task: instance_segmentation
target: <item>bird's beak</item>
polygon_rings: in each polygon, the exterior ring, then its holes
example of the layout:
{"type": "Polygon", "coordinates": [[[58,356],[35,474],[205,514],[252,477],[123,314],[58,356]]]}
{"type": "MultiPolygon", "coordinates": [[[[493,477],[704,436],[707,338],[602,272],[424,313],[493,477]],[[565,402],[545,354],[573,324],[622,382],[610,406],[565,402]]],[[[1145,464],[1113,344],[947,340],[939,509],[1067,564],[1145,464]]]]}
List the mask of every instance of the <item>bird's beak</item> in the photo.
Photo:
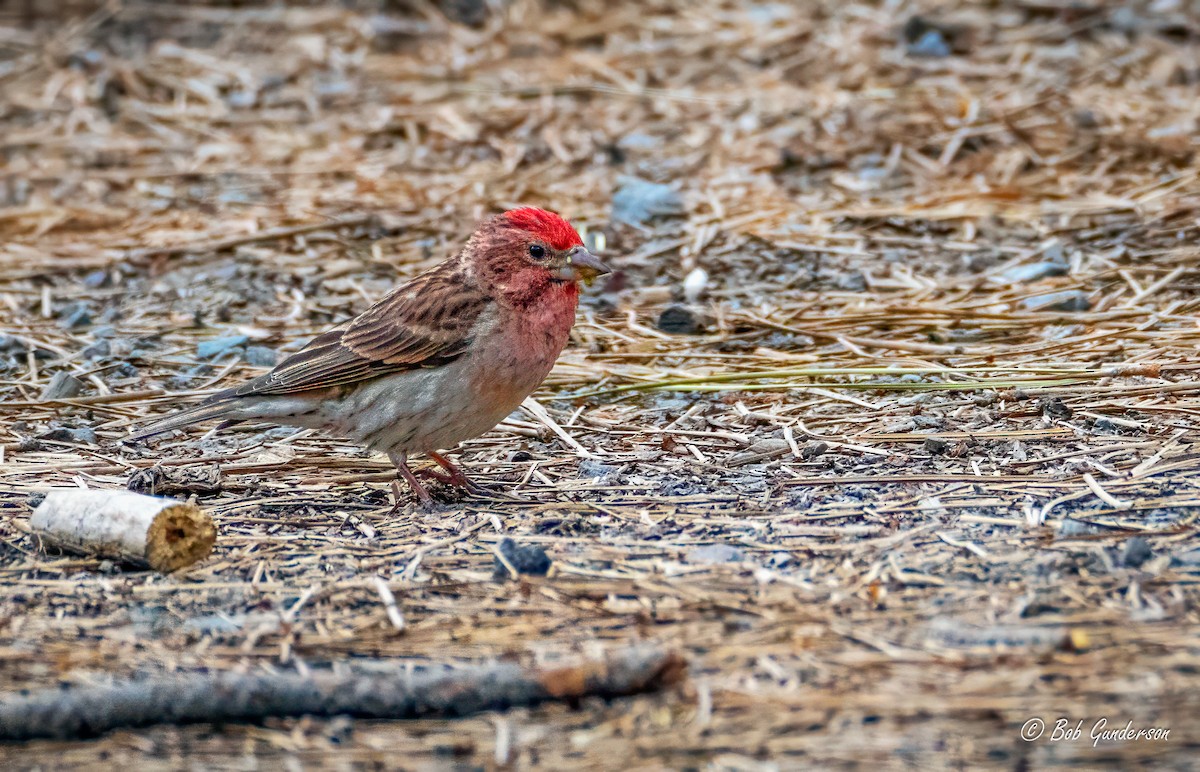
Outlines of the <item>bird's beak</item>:
{"type": "Polygon", "coordinates": [[[582,246],[577,246],[570,251],[566,258],[566,264],[558,270],[556,278],[564,280],[589,282],[596,277],[610,273],[611,269],[588,251],[582,246]]]}

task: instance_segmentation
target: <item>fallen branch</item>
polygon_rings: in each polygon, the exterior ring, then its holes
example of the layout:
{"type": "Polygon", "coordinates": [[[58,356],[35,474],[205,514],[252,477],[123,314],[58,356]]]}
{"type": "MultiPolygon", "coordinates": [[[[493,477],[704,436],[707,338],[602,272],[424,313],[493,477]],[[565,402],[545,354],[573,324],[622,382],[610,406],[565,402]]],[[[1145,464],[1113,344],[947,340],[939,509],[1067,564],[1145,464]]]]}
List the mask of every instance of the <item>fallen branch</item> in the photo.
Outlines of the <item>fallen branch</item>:
{"type": "Polygon", "coordinates": [[[34,511],[29,522],[29,530],[45,543],[74,553],[119,559],[163,572],[171,572],[195,563],[210,554],[216,538],[216,529],[210,517],[194,504],[143,495],[127,491],[68,489],[51,490],[34,511]]]}
{"type": "Polygon", "coordinates": [[[93,736],[116,729],[161,724],[252,722],[270,717],[347,715],[360,718],[395,719],[456,716],[554,701],[576,702],[586,697],[612,698],[654,691],[681,682],[687,665],[677,653],[635,647],[602,660],[555,668],[526,668],[509,662],[447,671],[409,673],[400,667],[391,673],[304,676],[230,673],[160,677],[111,685],[46,690],[26,695],[7,695],[0,700],[0,740],[8,741],[40,738],[71,739],[93,736]]]}

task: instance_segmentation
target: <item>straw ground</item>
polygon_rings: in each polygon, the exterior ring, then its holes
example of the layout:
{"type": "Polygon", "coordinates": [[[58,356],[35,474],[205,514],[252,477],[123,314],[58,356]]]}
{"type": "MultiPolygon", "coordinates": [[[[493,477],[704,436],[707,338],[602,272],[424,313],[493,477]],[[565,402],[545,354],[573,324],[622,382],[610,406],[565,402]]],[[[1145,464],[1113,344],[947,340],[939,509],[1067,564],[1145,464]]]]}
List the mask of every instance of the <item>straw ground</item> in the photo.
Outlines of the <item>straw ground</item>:
{"type": "Polygon", "coordinates": [[[280,721],[260,726],[167,728],[0,749],[2,763],[181,765],[325,764],[765,769],[850,762],[1026,768],[1058,761],[1184,767],[1196,752],[1199,691],[1196,358],[1199,341],[1198,15],[1193,3],[765,3],[576,3],[323,5],[225,8],[200,4],[70,3],[66,22],[26,4],[0,18],[0,648],[3,689],[202,668],[268,673],[406,662],[550,661],[646,640],[682,650],[692,663],[689,685],[669,694],[435,722],[280,721]],[[460,451],[467,472],[523,501],[441,495],[441,511],[390,510],[391,465],[335,438],[252,425],[207,437],[202,428],[137,449],[114,445],[133,425],[206,391],[254,376],[295,342],[353,314],[393,285],[451,254],[479,216],[522,202],[555,208],[589,231],[621,273],[588,293],[569,349],[530,407],[460,451]],[[198,499],[221,528],[213,558],[168,578],[78,557],[43,554],[21,528],[38,493],[55,486],[121,488],[131,485],[198,499]],[[493,573],[503,538],[543,548],[554,563],[546,578],[493,573]],[[613,192],[658,194],[676,214],[633,224],[613,219],[613,192]],[[1170,727],[1169,741],[1090,741],[1099,718],[1112,727],[1170,727]],[[1049,741],[1059,716],[1086,722],[1080,741],[1049,741]],[[1051,727],[1032,743],[1019,735],[1031,717],[1051,727]]]}

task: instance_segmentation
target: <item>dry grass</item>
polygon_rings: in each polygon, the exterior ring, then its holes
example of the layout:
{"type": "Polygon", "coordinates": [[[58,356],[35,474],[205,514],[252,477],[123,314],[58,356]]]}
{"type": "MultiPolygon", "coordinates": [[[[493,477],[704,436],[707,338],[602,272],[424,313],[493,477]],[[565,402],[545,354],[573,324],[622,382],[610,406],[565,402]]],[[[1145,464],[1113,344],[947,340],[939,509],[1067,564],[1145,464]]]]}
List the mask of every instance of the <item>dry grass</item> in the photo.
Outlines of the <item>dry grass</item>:
{"type": "Polygon", "coordinates": [[[261,727],[154,729],[89,742],[0,748],[4,765],[130,763],[140,768],[373,762],[379,765],[764,768],[845,763],[1038,767],[1057,762],[1185,767],[1199,745],[1197,403],[1193,383],[1200,332],[1200,163],[1197,159],[1200,8],[1186,0],[1109,8],[1100,3],[762,4],[656,2],[618,6],[582,0],[570,7],[520,2],[469,29],[420,4],[391,16],[336,8],[238,9],[126,2],[26,31],[19,13],[0,17],[0,408],[0,682],[6,690],[118,674],[211,668],[263,671],[345,666],[348,658],[454,662],[510,656],[535,662],[648,639],[684,649],[693,680],[681,694],[416,724],[285,721],[261,727]],[[342,441],[261,427],[163,440],[147,450],[115,447],[129,426],[194,394],[262,372],[235,350],[201,361],[197,343],[238,334],[274,350],[349,316],[393,285],[448,255],[480,215],[520,202],[548,205],[604,236],[621,276],[587,297],[572,344],[528,413],[460,450],[468,472],[526,500],[448,499],[443,511],[389,513],[390,465],[342,441]],[[134,471],[160,465],[163,490],[197,494],[221,527],[215,557],[180,576],[125,572],[89,559],[41,555],[22,529],[30,495],[57,486],[125,487],[134,471]],[[1032,715],[1172,727],[1167,743],[1021,742],[1017,730],[1032,715]],[[609,203],[622,173],[673,184],[688,214],[639,229],[609,223],[609,203]],[[696,266],[709,272],[698,335],[664,335],[655,320],[696,266]],[[556,563],[547,579],[493,580],[494,549],[504,536],[544,547],[556,563]],[[942,58],[908,51],[901,28],[917,13],[944,27],[921,45],[954,49],[942,58]],[[41,401],[44,387],[61,371],[83,382],[77,399],[41,401]],[[373,577],[388,579],[406,623],[397,633],[373,577]],[[1018,281],[1012,271],[1045,263],[1048,276],[1018,281]]]}

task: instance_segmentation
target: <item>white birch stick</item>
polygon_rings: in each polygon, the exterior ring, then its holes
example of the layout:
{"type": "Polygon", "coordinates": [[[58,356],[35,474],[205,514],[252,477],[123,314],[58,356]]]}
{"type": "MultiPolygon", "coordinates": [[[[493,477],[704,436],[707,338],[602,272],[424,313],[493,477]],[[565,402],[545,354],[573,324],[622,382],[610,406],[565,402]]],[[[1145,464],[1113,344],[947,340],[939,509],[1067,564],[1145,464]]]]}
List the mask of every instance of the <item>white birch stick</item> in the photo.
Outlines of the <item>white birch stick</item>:
{"type": "Polygon", "coordinates": [[[210,555],[216,536],[216,529],[210,517],[195,504],[148,496],[126,491],[61,489],[50,491],[30,518],[30,530],[46,544],[71,552],[120,559],[163,572],[171,572],[194,563],[210,555]]]}

